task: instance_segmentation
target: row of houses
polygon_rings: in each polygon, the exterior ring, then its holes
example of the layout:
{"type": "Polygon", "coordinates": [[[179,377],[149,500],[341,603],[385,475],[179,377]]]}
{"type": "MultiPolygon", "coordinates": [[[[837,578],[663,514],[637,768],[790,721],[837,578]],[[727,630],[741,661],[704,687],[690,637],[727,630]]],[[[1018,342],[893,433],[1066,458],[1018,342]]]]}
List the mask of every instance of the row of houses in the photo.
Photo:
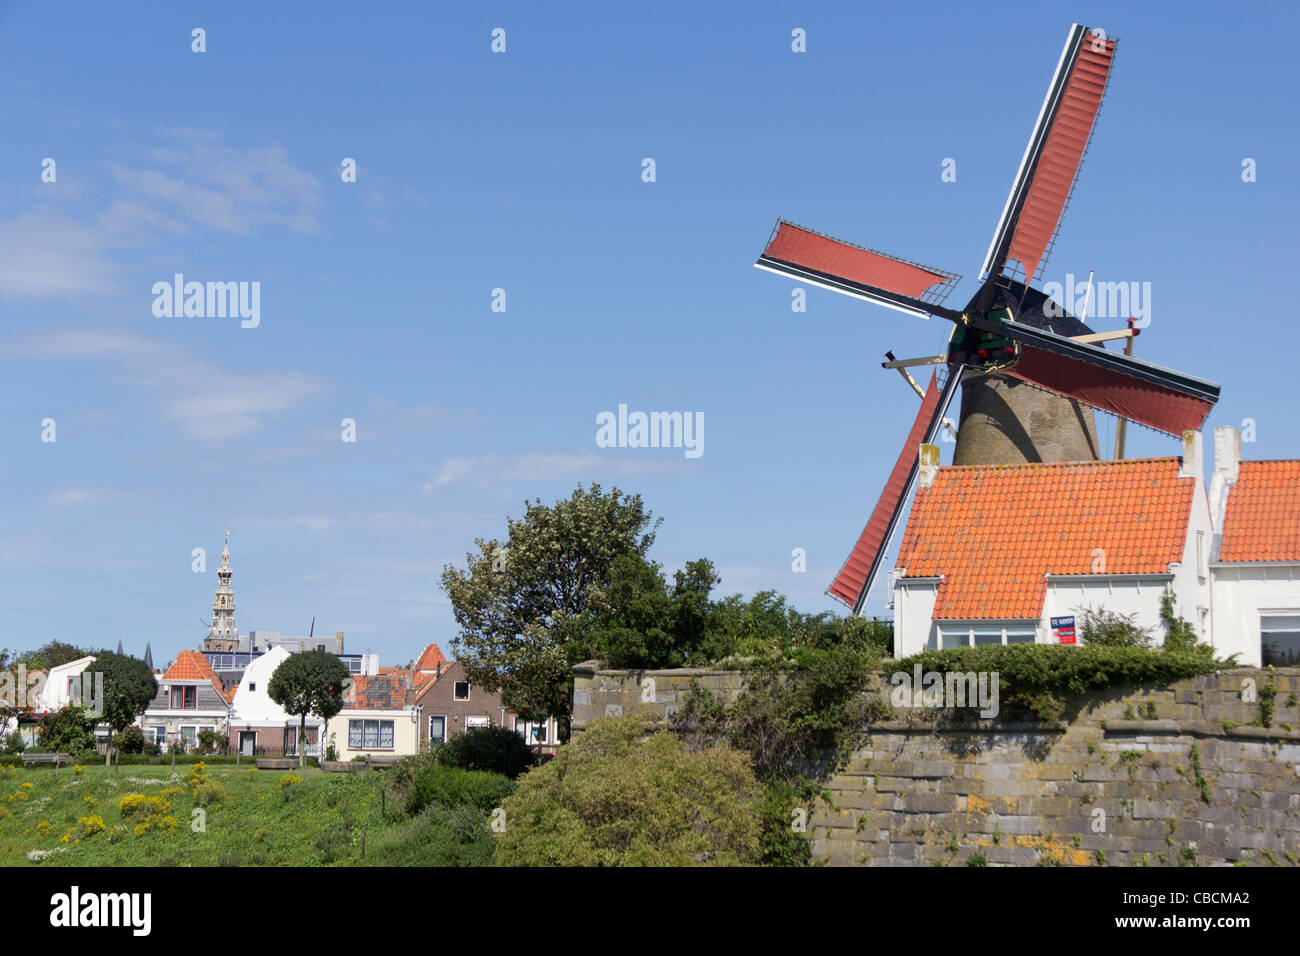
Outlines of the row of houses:
{"type": "Polygon", "coordinates": [[[159,679],[159,693],[139,721],[148,739],[161,743],[180,740],[192,746],[204,729],[217,732],[231,750],[246,754],[297,753],[300,744],[310,756],[332,749],[340,761],[369,756],[413,754],[473,728],[501,726],[521,734],[529,743],[551,751],[557,742],[554,718],[540,724],[525,721],[502,704],[499,692],[470,683],[462,664],[447,659],[437,644],[428,644],[411,668],[380,667],[375,674],[354,676],[343,710],[328,721],[309,715],[301,742],[299,717],[287,713],[269,697],[268,688],[273,673],[292,652],[277,646],[249,663],[238,683],[228,688],[202,653],[184,650],[159,679]]]}
{"type": "MultiPolygon", "coordinates": [[[[157,694],[137,721],[147,740],[164,750],[197,747],[205,730],[224,751],[248,755],[297,755],[301,746],[309,757],[332,751],[338,759],[412,755],[473,728],[500,726],[514,731],[546,753],[555,751],[557,727],[554,718],[538,723],[526,721],[502,705],[499,693],[469,682],[462,664],[447,659],[437,644],[428,644],[412,668],[380,667],[376,674],[355,676],[341,712],[328,721],[309,714],[301,741],[299,716],[289,714],[269,697],[268,685],[277,667],[293,653],[284,646],[275,647],[250,662],[236,684],[223,681],[203,652],[183,649],[165,670],[157,674],[157,694]]],[[[91,655],[39,674],[41,687],[27,708],[3,730],[20,729],[29,745],[35,745],[35,724],[40,715],[83,700],[82,675],[96,659],[91,655]]],[[[98,736],[107,738],[107,726],[100,726],[98,736]]]]}

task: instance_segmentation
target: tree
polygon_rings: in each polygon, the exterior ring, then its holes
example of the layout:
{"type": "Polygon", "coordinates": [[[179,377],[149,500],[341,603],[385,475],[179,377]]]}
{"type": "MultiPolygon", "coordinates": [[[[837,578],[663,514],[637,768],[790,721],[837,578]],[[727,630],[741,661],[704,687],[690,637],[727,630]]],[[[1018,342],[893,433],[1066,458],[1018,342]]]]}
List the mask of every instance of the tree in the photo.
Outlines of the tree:
{"type": "Polygon", "coordinates": [[[701,559],[688,563],[685,569],[675,573],[673,587],[669,588],[659,566],[636,554],[620,556],[613,562],[608,582],[600,591],[599,611],[590,612],[586,635],[591,654],[613,668],[681,667],[698,661],[706,642],[712,607],[710,599],[711,588],[720,581],[711,562],[701,559]]]}
{"type": "Polygon", "coordinates": [[[520,777],[515,793],[502,802],[506,827],[498,836],[496,856],[499,865],[548,866],[624,866],[743,865],[757,862],[761,853],[759,812],[762,792],[745,755],[725,745],[692,752],[670,731],[655,732],[639,714],[616,718],[601,718],[561,749],[552,761],[520,777]]]}
{"type": "Polygon", "coordinates": [[[564,737],[571,705],[571,667],[591,652],[586,632],[588,612],[600,612],[615,560],[627,555],[644,556],[654,540],[657,522],[644,508],[640,495],[626,496],[616,487],[607,494],[595,483],[587,490],[580,485],[569,498],[546,507],[539,499],[527,504],[522,519],[507,519],[507,541],[476,539],[478,551],[467,553],[465,569],[446,564],[441,577],[460,630],[452,645],[471,682],[489,688],[501,688],[503,703],[529,721],[560,717],[564,737]]]}
{"type": "Polygon", "coordinates": [[[342,709],[344,689],[350,677],[347,667],[332,653],[320,649],[290,655],[278,665],[268,684],[267,690],[269,697],[287,712],[299,716],[299,763],[301,768],[305,763],[305,721],[308,714],[313,713],[321,717],[326,723],[342,709]]]}
{"type": "MultiPolygon", "coordinates": [[[[102,650],[82,675],[82,682],[95,680],[95,675],[102,675],[103,687],[102,720],[109,724],[114,734],[119,733],[140,716],[158,693],[157,682],[150,668],[141,659],[102,650]]],[[[110,745],[105,754],[105,766],[110,763],[112,749],[110,745]]]]}
{"type": "Polygon", "coordinates": [[[15,656],[13,663],[25,663],[29,670],[36,668],[45,670],[95,654],[94,650],[58,641],[50,641],[33,651],[23,653],[15,656]]]}
{"type": "Polygon", "coordinates": [[[93,721],[80,704],[75,703],[44,715],[38,721],[38,733],[42,748],[50,752],[76,754],[94,747],[93,721]]]}

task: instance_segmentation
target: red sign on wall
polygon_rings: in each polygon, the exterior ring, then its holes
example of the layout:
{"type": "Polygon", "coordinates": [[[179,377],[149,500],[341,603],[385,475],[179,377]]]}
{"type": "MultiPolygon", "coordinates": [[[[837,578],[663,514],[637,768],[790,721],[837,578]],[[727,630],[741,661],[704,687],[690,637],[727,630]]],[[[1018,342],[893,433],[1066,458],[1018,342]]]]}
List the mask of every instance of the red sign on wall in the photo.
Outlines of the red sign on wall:
{"type": "Polygon", "coordinates": [[[1050,617],[1052,632],[1059,645],[1072,645],[1076,644],[1075,616],[1050,617]]]}

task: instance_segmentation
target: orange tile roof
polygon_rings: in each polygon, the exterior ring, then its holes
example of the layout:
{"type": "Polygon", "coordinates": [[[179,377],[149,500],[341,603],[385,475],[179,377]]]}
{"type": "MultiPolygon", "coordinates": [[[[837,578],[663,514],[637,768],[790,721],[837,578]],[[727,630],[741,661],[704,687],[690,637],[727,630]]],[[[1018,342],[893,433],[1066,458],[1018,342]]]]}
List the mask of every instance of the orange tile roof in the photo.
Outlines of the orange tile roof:
{"type": "Polygon", "coordinates": [[[1078,463],[940,467],[932,486],[917,491],[897,563],[907,578],[943,576],[932,617],[939,619],[1033,619],[1041,616],[1047,574],[1091,574],[1097,548],[1105,553],[1105,574],[1167,573],[1170,564],[1182,560],[1197,478],[1178,478],[1178,457],[1078,463]]]}
{"type": "Polygon", "coordinates": [[[361,675],[355,676],[352,692],[345,700],[344,710],[400,710],[405,706],[406,690],[405,677],[410,673],[404,670],[399,674],[384,674],[369,676],[361,675]]]}
{"type": "Polygon", "coordinates": [[[1220,561],[1300,561],[1300,460],[1277,460],[1273,461],[1241,461],[1238,477],[1228,496],[1219,556],[1220,561]]]}
{"type": "Polygon", "coordinates": [[[415,671],[435,671],[439,663],[446,663],[446,659],[437,643],[430,643],[424,650],[415,665],[415,671]]]}
{"type": "Polygon", "coordinates": [[[164,672],[159,680],[209,680],[223,700],[230,702],[233,698],[233,689],[228,693],[221,680],[213,670],[205,656],[200,652],[192,650],[181,650],[172,665],[164,672]]]}

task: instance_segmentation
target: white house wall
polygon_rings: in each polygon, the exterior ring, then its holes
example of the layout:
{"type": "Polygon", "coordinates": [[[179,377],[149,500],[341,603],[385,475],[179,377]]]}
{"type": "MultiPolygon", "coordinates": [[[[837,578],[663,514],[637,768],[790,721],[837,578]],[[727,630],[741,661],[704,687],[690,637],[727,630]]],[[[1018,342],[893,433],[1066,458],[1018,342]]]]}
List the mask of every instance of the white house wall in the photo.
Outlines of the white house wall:
{"type": "Polygon", "coordinates": [[[906,579],[898,579],[894,593],[895,657],[900,658],[920,653],[933,644],[933,637],[936,632],[932,617],[937,597],[938,582],[929,580],[905,583],[906,579]]]}
{"type": "Polygon", "coordinates": [[[1300,615],[1300,563],[1278,563],[1266,565],[1250,564],[1227,564],[1213,567],[1213,642],[1219,657],[1238,653],[1238,663],[1248,667],[1261,665],[1260,612],[1300,615]]]}

